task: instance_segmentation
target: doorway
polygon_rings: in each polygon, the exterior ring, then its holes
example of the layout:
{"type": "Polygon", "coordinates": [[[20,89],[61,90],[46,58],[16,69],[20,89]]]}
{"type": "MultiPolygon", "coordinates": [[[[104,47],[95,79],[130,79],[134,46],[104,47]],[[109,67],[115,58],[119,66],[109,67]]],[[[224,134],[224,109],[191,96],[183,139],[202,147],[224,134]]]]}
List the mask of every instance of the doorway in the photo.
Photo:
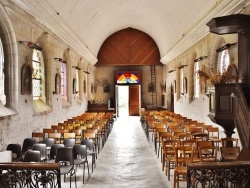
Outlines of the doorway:
{"type": "Polygon", "coordinates": [[[118,117],[125,116],[138,116],[141,102],[140,101],[140,85],[116,85],[116,113],[118,117]]]}
{"type": "Polygon", "coordinates": [[[119,117],[124,116],[128,116],[129,108],[128,109],[129,101],[129,87],[127,86],[118,86],[118,111],[119,117]]]}

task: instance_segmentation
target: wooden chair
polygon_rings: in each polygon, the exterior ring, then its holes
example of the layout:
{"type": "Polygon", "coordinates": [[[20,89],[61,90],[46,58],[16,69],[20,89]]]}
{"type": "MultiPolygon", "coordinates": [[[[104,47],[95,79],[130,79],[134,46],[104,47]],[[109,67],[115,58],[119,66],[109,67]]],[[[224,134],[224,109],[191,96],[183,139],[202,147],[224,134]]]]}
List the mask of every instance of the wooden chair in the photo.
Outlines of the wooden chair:
{"type": "Polygon", "coordinates": [[[199,146],[199,157],[201,160],[201,162],[214,162],[218,161],[217,155],[218,149],[218,147],[214,146],[199,146]],[[207,154],[208,153],[210,154],[207,154]]]}
{"type": "Polygon", "coordinates": [[[235,161],[237,158],[240,152],[240,147],[220,147],[221,155],[221,161],[235,161]]]}
{"type": "Polygon", "coordinates": [[[60,144],[61,142],[62,137],[61,139],[61,133],[49,133],[48,138],[54,138],[55,139],[55,143],[60,144]]]}
{"type": "Polygon", "coordinates": [[[202,153],[200,153],[200,149],[198,148],[203,147],[213,147],[214,145],[213,141],[196,141],[196,147],[197,155],[200,159],[200,155],[206,156],[213,155],[213,151],[204,149],[202,149],[202,153]]]}
{"type": "Polygon", "coordinates": [[[225,138],[221,138],[222,147],[238,147],[238,138],[234,138],[229,137],[225,138]]]}
{"type": "Polygon", "coordinates": [[[58,125],[52,125],[51,128],[55,130],[55,131],[63,129],[65,127],[58,125]]]}
{"type": "Polygon", "coordinates": [[[179,188],[179,182],[182,181],[187,181],[186,176],[187,178],[187,169],[186,164],[188,163],[192,163],[193,161],[193,147],[185,146],[179,146],[175,148],[175,155],[176,165],[174,171],[174,188],[176,188],[176,184],[178,188],[179,188]]]}
{"type": "Polygon", "coordinates": [[[156,127],[155,130],[155,135],[154,139],[155,151],[156,152],[158,157],[159,157],[159,148],[161,140],[160,135],[160,133],[164,133],[169,131],[168,130],[165,125],[162,127],[156,127]],[[158,144],[158,148],[157,146],[158,144]]]}
{"type": "Polygon", "coordinates": [[[217,127],[207,127],[208,137],[209,140],[214,140],[212,141],[216,144],[215,145],[219,147],[220,143],[221,143],[221,139],[219,137],[219,128],[217,127]]]}
{"type": "Polygon", "coordinates": [[[175,139],[169,139],[171,140],[167,140],[163,141],[163,150],[162,165],[162,169],[163,171],[165,166],[166,168],[166,176],[168,176],[168,180],[170,180],[170,169],[174,169],[175,165],[175,148],[177,145],[177,143],[175,139]]]}
{"type": "Polygon", "coordinates": [[[59,129],[58,128],[57,133],[61,133],[63,135],[65,133],[69,133],[71,131],[68,129],[59,129]]]}
{"type": "Polygon", "coordinates": [[[54,129],[48,128],[43,128],[43,133],[45,133],[44,137],[48,137],[49,133],[54,133],[56,131],[54,129]]]}
{"type": "Polygon", "coordinates": [[[83,137],[83,131],[80,129],[72,129],[71,132],[74,133],[75,133],[75,140],[76,144],[80,144],[81,141],[83,137]]]}
{"type": "Polygon", "coordinates": [[[37,144],[39,142],[42,142],[45,136],[45,133],[39,132],[32,132],[32,138],[36,140],[37,144]]]}

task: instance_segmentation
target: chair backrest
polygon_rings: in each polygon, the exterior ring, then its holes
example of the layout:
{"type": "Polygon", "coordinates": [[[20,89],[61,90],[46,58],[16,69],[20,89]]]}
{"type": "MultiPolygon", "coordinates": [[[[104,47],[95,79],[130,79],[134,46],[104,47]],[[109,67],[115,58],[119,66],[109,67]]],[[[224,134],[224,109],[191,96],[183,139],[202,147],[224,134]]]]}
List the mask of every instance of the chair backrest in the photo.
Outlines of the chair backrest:
{"type": "Polygon", "coordinates": [[[21,145],[19,144],[8,144],[7,147],[6,151],[7,150],[12,151],[12,162],[21,161],[22,159],[22,152],[21,145]]]}
{"type": "Polygon", "coordinates": [[[63,144],[66,146],[64,147],[73,147],[75,144],[75,139],[73,138],[66,138],[63,140],[63,144]]]}
{"type": "Polygon", "coordinates": [[[201,162],[214,162],[218,161],[217,157],[217,153],[218,147],[214,146],[204,145],[205,146],[200,146],[198,147],[199,153],[199,157],[201,160],[201,162]]]}
{"type": "Polygon", "coordinates": [[[238,147],[238,138],[234,138],[228,137],[226,138],[221,138],[222,143],[222,147],[238,147]]]}
{"type": "Polygon", "coordinates": [[[67,132],[69,133],[63,133],[63,137],[64,139],[71,138],[75,139],[75,136],[76,134],[72,132],[67,132]]]}
{"type": "Polygon", "coordinates": [[[92,139],[83,139],[82,138],[81,145],[85,145],[87,148],[88,149],[92,151],[95,151],[95,147],[94,142],[92,139]]]}
{"type": "Polygon", "coordinates": [[[196,134],[192,134],[192,138],[196,140],[197,141],[208,141],[209,139],[209,135],[206,133],[198,133],[196,134]]]}
{"type": "Polygon", "coordinates": [[[197,155],[199,158],[200,152],[199,147],[208,146],[214,146],[214,142],[212,140],[206,141],[198,141],[200,140],[196,141],[197,155]]]}
{"type": "Polygon", "coordinates": [[[71,165],[75,164],[74,163],[73,152],[73,148],[69,147],[60,147],[57,149],[55,161],[56,163],[61,162],[67,162],[71,165]]]}
{"type": "Polygon", "coordinates": [[[219,136],[219,128],[217,127],[208,127],[207,129],[209,136],[209,138],[214,139],[212,138],[217,138],[218,140],[219,136]]]}
{"type": "Polygon", "coordinates": [[[47,147],[51,147],[54,143],[55,145],[55,139],[53,138],[44,138],[42,143],[45,143],[47,147]]]}
{"type": "Polygon", "coordinates": [[[49,133],[48,137],[50,138],[54,138],[56,143],[61,143],[61,133],[49,133]]]}
{"type": "Polygon", "coordinates": [[[236,160],[240,152],[240,147],[220,147],[221,155],[221,161],[232,161],[236,160]]]}
{"type": "Polygon", "coordinates": [[[51,147],[50,151],[50,155],[49,158],[51,159],[55,159],[58,147],[59,148],[64,147],[64,144],[53,144],[51,147]]]}
{"type": "Polygon", "coordinates": [[[24,155],[23,161],[26,162],[40,162],[41,160],[41,156],[40,151],[33,150],[29,150],[25,152],[24,155]]]}
{"type": "Polygon", "coordinates": [[[87,139],[85,138],[90,139],[95,139],[96,137],[96,133],[87,133],[85,132],[83,136],[83,138],[84,138],[87,139]]]}
{"type": "Polygon", "coordinates": [[[36,142],[36,140],[32,138],[25,138],[23,142],[22,149],[22,153],[24,154],[27,150],[31,150],[33,146],[36,142]]]}
{"type": "Polygon", "coordinates": [[[47,128],[43,128],[43,133],[54,133],[56,131],[53,129],[47,128]]]}
{"type": "Polygon", "coordinates": [[[37,143],[33,145],[32,150],[40,151],[41,155],[44,156],[46,155],[46,144],[42,143],[37,143]]]}
{"type": "Polygon", "coordinates": [[[81,157],[83,160],[86,159],[87,155],[87,149],[86,145],[74,145],[73,147],[73,151],[74,159],[78,159],[76,158],[81,157]]]}
{"type": "Polygon", "coordinates": [[[80,129],[74,129],[70,131],[73,133],[75,133],[76,136],[82,136],[82,132],[84,132],[80,129]]]}
{"type": "Polygon", "coordinates": [[[176,166],[186,166],[187,163],[192,163],[193,161],[193,157],[194,151],[193,147],[187,146],[179,146],[175,147],[175,152],[176,166]]]}
{"type": "Polygon", "coordinates": [[[67,133],[71,130],[67,129],[59,129],[58,128],[57,133],[65,134],[63,133],[67,133]]]}
{"type": "Polygon", "coordinates": [[[42,142],[43,138],[44,140],[45,134],[46,133],[38,132],[32,132],[32,138],[36,139],[36,142],[42,142]]]}

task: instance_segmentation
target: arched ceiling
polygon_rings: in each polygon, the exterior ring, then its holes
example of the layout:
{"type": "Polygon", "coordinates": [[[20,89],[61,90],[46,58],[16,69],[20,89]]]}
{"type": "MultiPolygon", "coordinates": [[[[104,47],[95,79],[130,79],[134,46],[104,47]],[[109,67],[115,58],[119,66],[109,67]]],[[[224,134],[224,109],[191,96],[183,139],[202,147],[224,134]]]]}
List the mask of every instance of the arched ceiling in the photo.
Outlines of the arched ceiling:
{"type": "Polygon", "coordinates": [[[158,47],[155,42],[150,36],[143,32],[132,28],[128,28],[119,31],[113,34],[106,39],[101,47],[97,56],[98,60],[95,66],[121,66],[142,65],[162,65],[160,62],[160,55],[158,47]]]}
{"type": "MultiPolygon", "coordinates": [[[[206,35],[208,34],[209,29],[205,24],[214,17],[227,15],[236,13],[242,9],[250,0],[35,0],[10,0],[32,15],[54,33],[62,39],[72,48],[73,48],[90,63],[94,65],[97,61],[97,54],[104,41],[112,34],[122,29],[130,27],[143,31],[153,38],[159,49],[162,63],[165,64],[170,61],[206,35]]],[[[8,0],[1,1],[7,8],[8,4],[8,0]]]]}

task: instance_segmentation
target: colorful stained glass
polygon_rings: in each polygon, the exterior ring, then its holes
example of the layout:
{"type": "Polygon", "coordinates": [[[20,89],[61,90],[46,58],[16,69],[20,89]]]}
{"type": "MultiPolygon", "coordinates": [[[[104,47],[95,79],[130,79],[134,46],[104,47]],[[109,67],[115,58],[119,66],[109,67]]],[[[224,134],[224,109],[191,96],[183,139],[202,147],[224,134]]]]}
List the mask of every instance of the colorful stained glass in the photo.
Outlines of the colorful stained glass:
{"type": "Polygon", "coordinates": [[[115,74],[117,84],[139,84],[140,82],[140,73],[138,72],[117,72],[116,75],[115,74]]]}

